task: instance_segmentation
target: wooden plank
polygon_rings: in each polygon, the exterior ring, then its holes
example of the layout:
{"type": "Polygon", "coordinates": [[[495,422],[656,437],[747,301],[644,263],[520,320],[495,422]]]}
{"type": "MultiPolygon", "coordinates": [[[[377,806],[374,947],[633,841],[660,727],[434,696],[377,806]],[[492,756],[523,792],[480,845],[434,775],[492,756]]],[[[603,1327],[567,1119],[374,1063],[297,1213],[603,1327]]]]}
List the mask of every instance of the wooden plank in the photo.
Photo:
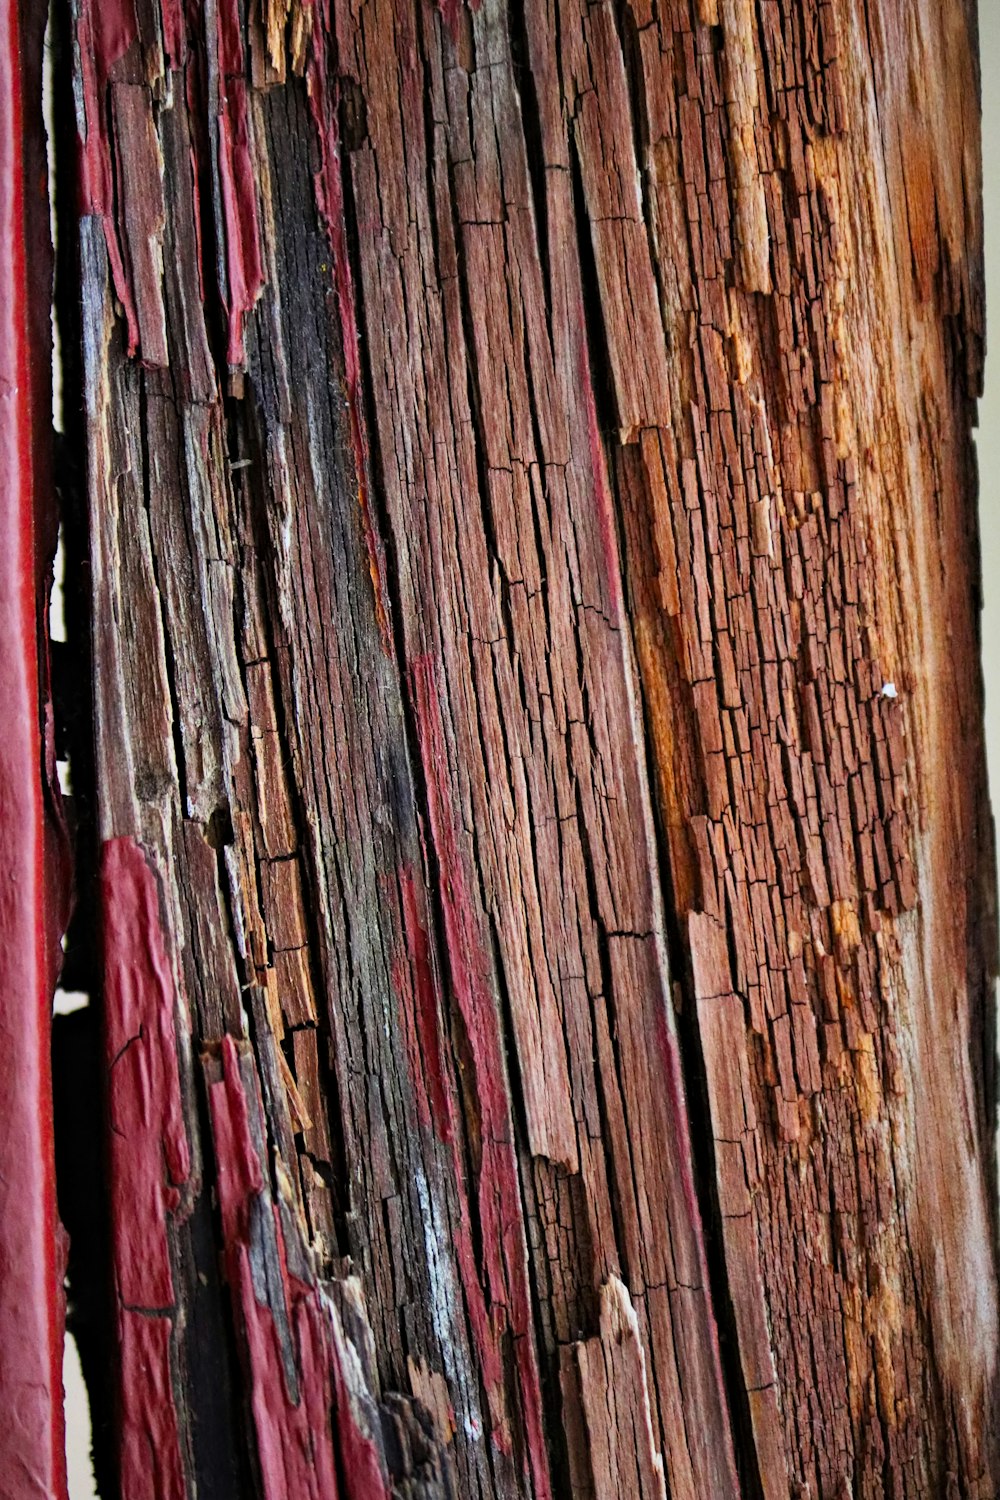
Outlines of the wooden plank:
{"type": "MultiPolygon", "coordinates": [[[[995,1495],[1000,1478],[990,1024],[993,900],[977,656],[972,418],[983,344],[974,37],[967,15],[936,0],[826,3],[434,4],[421,0],[123,7],[114,17],[81,0],[82,267],[100,833],[155,882],[176,1056],[176,1095],[189,1165],[157,1203],[170,1277],[158,1351],[186,1492],[232,1489],[241,1451],[266,1497],[309,1491],[325,1466],[361,1494],[766,1496],[995,1495]],[[236,1334],[219,1353],[226,1431],[199,1448],[198,1386],[207,1329],[228,1317],[236,1334]],[[198,1281],[195,1236],[218,1192],[227,1287],[209,1286],[215,1324],[185,1318],[198,1281]]],[[[134,1209],[116,1189],[112,1211],[127,1231],[134,1209]]]]}

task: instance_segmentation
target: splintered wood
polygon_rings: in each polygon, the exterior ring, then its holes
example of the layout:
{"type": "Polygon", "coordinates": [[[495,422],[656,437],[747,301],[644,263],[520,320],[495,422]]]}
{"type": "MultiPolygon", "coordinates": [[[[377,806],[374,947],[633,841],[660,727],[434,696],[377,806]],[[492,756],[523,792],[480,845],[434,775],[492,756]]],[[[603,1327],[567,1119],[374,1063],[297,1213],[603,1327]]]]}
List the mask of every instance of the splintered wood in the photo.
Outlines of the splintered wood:
{"type": "MultiPolygon", "coordinates": [[[[505,1497],[671,1500],[997,1496],[997,1229],[992,1196],[992,833],[983,777],[972,424],[983,350],[975,14],[958,0],[624,0],[613,3],[393,0],[77,2],[81,249],[98,767],[109,1008],[126,992],[159,1062],[136,1082],[135,1140],[115,1140],[113,1194],[125,1493],[135,1500],[214,1494],[505,1497]],[[136,1270],[132,1162],[141,1164],[145,1239],[170,1250],[155,1288],[136,1270]]],[[[111,1010],[107,1028],[112,1099],[129,1025],[111,1010]]]]}

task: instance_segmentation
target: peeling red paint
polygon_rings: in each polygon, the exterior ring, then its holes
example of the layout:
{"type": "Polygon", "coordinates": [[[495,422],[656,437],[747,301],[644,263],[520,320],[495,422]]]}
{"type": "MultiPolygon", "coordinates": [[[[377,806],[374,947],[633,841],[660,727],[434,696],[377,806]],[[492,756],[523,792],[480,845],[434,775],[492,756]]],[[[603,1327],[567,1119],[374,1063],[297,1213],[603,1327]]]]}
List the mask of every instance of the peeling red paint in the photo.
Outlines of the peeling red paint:
{"type": "Polygon", "coordinates": [[[222,1077],[209,1086],[209,1099],[227,1274],[244,1348],[264,1500],[390,1500],[390,1492],[374,1441],[363,1432],[356,1418],[335,1312],[316,1285],[306,1285],[288,1272],[281,1217],[271,1202],[251,1123],[251,1112],[262,1123],[260,1096],[248,1097],[238,1044],[228,1035],[222,1042],[222,1077]],[[261,1255],[261,1213],[271,1216],[281,1272],[279,1312],[290,1328],[298,1392],[289,1391],[273,1306],[257,1300],[251,1256],[255,1233],[261,1255]],[[343,1485],[338,1483],[334,1441],[343,1485]]]}
{"type": "Polygon", "coordinates": [[[219,119],[219,166],[225,224],[228,291],[228,330],[227,359],[231,367],[241,366],[245,361],[243,330],[246,314],[252,310],[265,283],[256,200],[255,179],[247,128],[247,90],[243,78],[225,78],[226,93],[219,119]]]}
{"type": "Polygon", "coordinates": [[[114,1270],[119,1312],[122,1492],[139,1500],[182,1500],[184,1493],[178,1429],[171,1381],[170,1340],[174,1295],[167,1218],[180,1207],[180,1190],[190,1175],[190,1153],[183,1115],[175,1031],[175,990],[161,922],[157,879],[141,846],[127,837],[107,841],[102,849],[101,886],[106,1059],[109,1072],[110,1176],[114,1270]]]}
{"type": "MultiPolygon", "coordinates": [[[[218,164],[223,207],[227,280],[228,363],[235,368],[245,363],[244,321],[254,306],[265,282],[254,176],[248,132],[244,60],[237,7],[229,0],[218,8],[217,42],[221,88],[218,117],[218,164]]],[[[82,1],[78,29],[84,119],[80,153],[81,212],[101,217],[114,286],[126,318],[128,355],[134,356],[140,346],[140,330],[133,288],[115,214],[112,166],[113,143],[108,136],[107,91],[113,69],[139,38],[132,0],[82,1]]],[[[169,61],[176,67],[187,53],[183,7],[176,0],[163,7],[164,43],[169,61]]]]}
{"type": "Polygon", "coordinates": [[[160,0],[160,9],[163,40],[168,66],[176,69],[184,62],[187,52],[187,39],[183,0],[160,0]]]}
{"type": "Polygon", "coordinates": [[[123,1382],[131,1382],[131,1390],[120,1406],[119,1451],[122,1495],[131,1500],[186,1500],[187,1493],[182,1468],[178,1419],[171,1380],[170,1349],[172,1319],[120,1308],[118,1318],[118,1343],[123,1382]]]}
{"type": "Polygon", "coordinates": [[[232,0],[220,0],[217,9],[216,45],[220,79],[218,160],[224,219],[228,291],[227,361],[234,368],[245,364],[244,330],[245,316],[254,308],[265,282],[253,162],[248,135],[247,90],[244,74],[244,57],[238,5],[232,0]]]}
{"type": "MultiPolygon", "coordinates": [[[[277,1327],[271,1307],[256,1300],[250,1254],[254,1205],[273,1211],[262,1197],[265,1181],[250,1127],[248,1105],[235,1042],[227,1035],[222,1044],[222,1079],[210,1085],[209,1101],[217,1165],[217,1183],[228,1278],[244,1342],[264,1500],[335,1500],[338,1494],[330,1422],[330,1367],[327,1340],[317,1292],[288,1277],[282,1262],[282,1289],[295,1347],[299,1389],[299,1403],[294,1403],[287,1388],[277,1327]]],[[[276,1232],[282,1244],[280,1223],[275,1215],[276,1232]]]]}
{"type": "Polygon", "coordinates": [[[110,71],[136,41],[138,33],[132,0],[112,0],[108,5],[101,0],[81,0],[78,22],[79,63],[83,95],[83,118],[78,175],[81,213],[96,215],[101,219],[115,291],[125,314],[129,355],[133,355],[138,348],[139,334],[135,305],[114,220],[111,154],[104,103],[110,71]]]}
{"type": "Polygon", "coordinates": [[[228,78],[242,77],[244,70],[244,52],[242,42],[240,19],[240,10],[237,0],[217,0],[217,15],[218,55],[220,72],[228,78]]]}
{"type": "MultiPolygon", "coordinates": [[[[484,1383],[490,1403],[494,1444],[503,1451],[510,1450],[510,1435],[504,1420],[503,1364],[498,1341],[507,1325],[512,1336],[528,1464],[536,1498],[546,1500],[551,1494],[533,1326],[517,1168],[512,1140],[502,1047],[488,962],[467,888],[463,861],[437,772],[447,759],[433,663],[427,656],[417,658],[411,668],[421,758],[426,779],[430,823],[439,867],[445,941],[454,995],[463,1020],[472,1059],[472,1083],[480,1117],[480,1161],[477,1197],[485,1289],[472,1242],[468,1202],[463,1199],[463,1220],[456,1237],[455,1250],[484,1383]]],[[[465,1172],[457,1148],[454,1152],[455,1177],[461,1194],[465,1172]]]]}
{"type": "MultiPolygon", "coordinates": [[[[338,120],[336,86],[330,87],[323,48],[311,47],[308,72],[309,101],[320,149],[320,167],[315,176],[317,207],[325,225],[330,246],[342,339],[346,389],[364,538],[374,592],[376,618],[385,655],[393,657],[391,625],[385,602],[387,595],[384,547],[372,519],[368,487],[370,470],[368,442],[362,404],[360,351],[352,273],[347,244],[338,120]]],[[[330,35],[329,0],[319,0],[314,35],[330,35]]]]}
{"type": "Polygon", "coordinates": [[[3,1112],[0,1151],[0,1390],[5,1420],[0,1425],[0,1492],[13,1497],[66,1496],[61,1385],[63,1298],[59,1276],[60,1237],[55,1198],[50,1043],[53,920],[49,900],[40,690],[39,617],[39,537],[48,500],[38,480],[38,416],[31,315],[37,303],[31,278],[42,270],[29,262],[26,240],[34,222],[25,176],[27,129],[24,90],[34,62],[24,60],[18,0],[0,0],[0,514],[4,546],[0,550],[0,620],[5,648],[0,659],[0,809],[0,1098],[3,1112]]]}
{"type": "Polygon", "coordinates": [[[172,974],[161,927],[157,880],[140,845],[126,837],[104,843],[101,873],[105,1002],[106,1054],[109,1071],[109,1107],[112,1132],[112,1195],[128,1212],[116,1218],[116,1273],[120,1298],[129,1305],[148,1308],[165,1307],[173,1298],[165,1215],[179,1206],[179,1190],[190,1173],[190,1157],[182,1110],[174,1022],[175,998],[172,974]]]}
{"type": "MultiPolygon", "coordinates": [[[[138,37],[138,24],[133,0],[101,0],[92,7],[93,27],[92,35],[98,66],[106,78],[113,63],[123,57],[138,37]]],[[[84,9],[91,10],[89,3],[84,9]]]]}
{"type": "Polygon", "coordinates": [[[331,1348],[338,1445],[344,1482],[343,1500],[392,1500],[392,1493],[387,1482],[373,1441],[362,1432],[353,1412],[353,1402],[343,1363],[334,1338],[331,1348]]]}
{"type": "Polygon", "coordinates": [[[438,0],[437,7],[453,44],[457,45],[459,40],[459,25],[463,10],[462,0],[438,0]]]}

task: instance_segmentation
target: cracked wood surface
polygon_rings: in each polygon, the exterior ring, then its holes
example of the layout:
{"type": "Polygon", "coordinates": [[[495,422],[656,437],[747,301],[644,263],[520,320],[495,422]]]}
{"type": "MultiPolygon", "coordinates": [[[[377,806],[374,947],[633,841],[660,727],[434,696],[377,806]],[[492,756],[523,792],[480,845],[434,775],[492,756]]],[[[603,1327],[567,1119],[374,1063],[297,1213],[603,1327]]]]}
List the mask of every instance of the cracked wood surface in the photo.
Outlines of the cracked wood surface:
{"type": "Polygon", "coordinates": [[[977,80],[972,9],[942,0],[667,0],[645,3],[286,0],[78,0],[74,15],[85,407],[122,1494],[137,1500],[217,1495],[479,1497],[994,1497],[998,1494],[996,1228],[992,1193],[992,843],[982,747],[972,423],[983,355],[977,80]]]}

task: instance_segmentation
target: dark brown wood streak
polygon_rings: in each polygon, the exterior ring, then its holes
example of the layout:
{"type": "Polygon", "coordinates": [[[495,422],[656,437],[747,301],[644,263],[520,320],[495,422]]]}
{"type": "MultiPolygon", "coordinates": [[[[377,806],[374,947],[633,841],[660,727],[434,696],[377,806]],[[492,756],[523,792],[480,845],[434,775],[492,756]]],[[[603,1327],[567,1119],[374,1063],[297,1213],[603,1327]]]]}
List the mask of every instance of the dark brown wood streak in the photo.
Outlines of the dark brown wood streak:
{"type": "Polygon", "coordinates": [[[993,853],[982,744],[973,448],[983,337],[975,11],[961,0],[481,0],[74,1],[84,367],[121,1482],[127,1497],[635,1497],[677,1500],[997,1496],[1000,1483],[992,1081],[993,853]]]}

